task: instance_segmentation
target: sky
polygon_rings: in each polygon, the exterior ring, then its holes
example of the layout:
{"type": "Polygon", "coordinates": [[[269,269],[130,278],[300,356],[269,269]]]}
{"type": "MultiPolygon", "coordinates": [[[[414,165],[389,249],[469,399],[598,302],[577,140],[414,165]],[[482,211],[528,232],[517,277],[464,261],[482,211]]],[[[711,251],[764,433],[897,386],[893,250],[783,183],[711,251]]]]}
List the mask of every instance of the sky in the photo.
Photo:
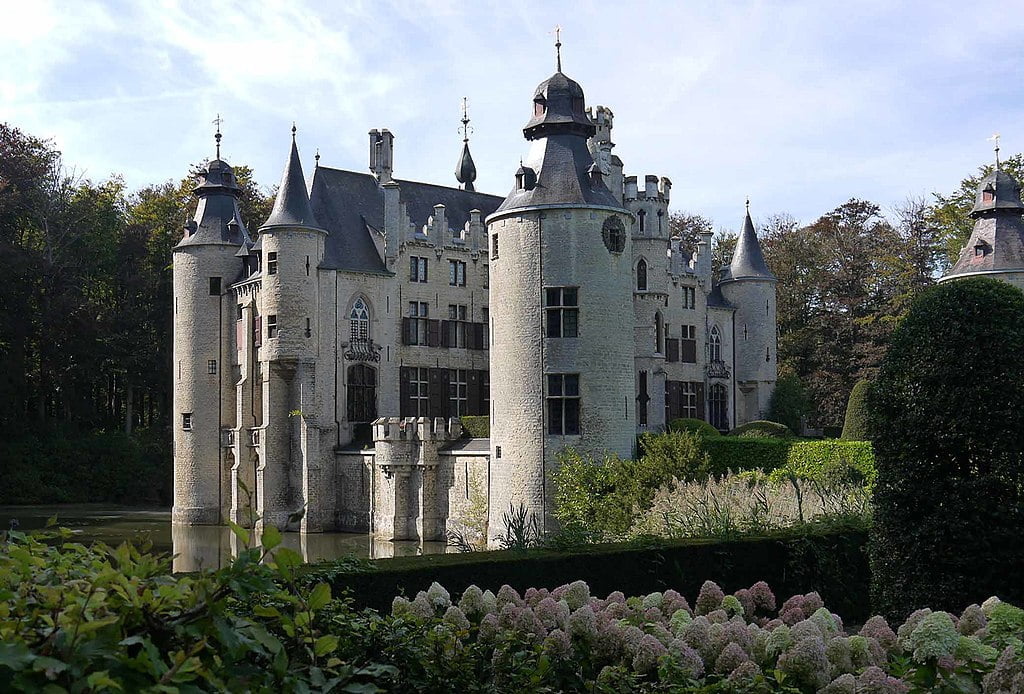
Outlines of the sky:
{"type": "Polygon", "coordinates": [[[748,195],[755,218],[783,212],[809,223],[852,197],[875,201],[888,211],[908,197],[954,190],[962,179],[993,159],[991,134],[1000,132],[1003,156],[1024,150],[1024,2],[765,0],[583,2],[516,0],[372,0],[259,2],[254,0],[178,1],[0,0],[0,119],[54,143],[67,164],[95,182],[117,173],[133,188],[185,176],[190,165],[213,156],[214,117],[223,118],[222,157],[233,164],[249,164],[261,185],[277,184],[286,159],[293,120],[307,178],[318,148],[322,166],[367,171],[369,129],[386,127],[395,134],[395,177],[455,186],[462,98],[468,98],[478,190],[505,196],[527,146],[520,131],[531,115],[533,89],[555,71],[554,26],[561,26],[563,71],[584,86],[588,105],[605,105],[615,113],[612,139],[629,175],[665,175],[673,181],[671,210],[706,215],[720,227],[738,229],[748,195]]]}

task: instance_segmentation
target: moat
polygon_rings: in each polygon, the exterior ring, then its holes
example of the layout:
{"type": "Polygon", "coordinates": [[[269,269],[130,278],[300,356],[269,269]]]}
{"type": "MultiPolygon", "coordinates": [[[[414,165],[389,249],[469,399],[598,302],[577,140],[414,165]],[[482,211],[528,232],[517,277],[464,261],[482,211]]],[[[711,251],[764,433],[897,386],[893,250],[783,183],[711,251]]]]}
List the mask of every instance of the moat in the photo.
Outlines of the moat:
{"type": "MultiPolygon", "coordinates": [[[[68,504],[61,505],[0,506],[0,526],[7,528],[14,524],[20,531],[44,527],[49,518],[56,516],[59,525],[72,529],[76,541],[84,543],[99,541],[115,546],[124,541],[140,542],[150,539],[154,550],[174,554],[173,567],[177,572],[220,567],[237,551],[238,541],[228,528],[223,526],[171,526],[169,509],[131,507],[101,504],[68,504]]],[[[438,542],[396,542],[375,537],[368,534],[342,533],[309,534],[285,533],[283,544],[301,553],[308,563],[350,556],[373,558],[447,552],[446,544],[438,542]]]]}

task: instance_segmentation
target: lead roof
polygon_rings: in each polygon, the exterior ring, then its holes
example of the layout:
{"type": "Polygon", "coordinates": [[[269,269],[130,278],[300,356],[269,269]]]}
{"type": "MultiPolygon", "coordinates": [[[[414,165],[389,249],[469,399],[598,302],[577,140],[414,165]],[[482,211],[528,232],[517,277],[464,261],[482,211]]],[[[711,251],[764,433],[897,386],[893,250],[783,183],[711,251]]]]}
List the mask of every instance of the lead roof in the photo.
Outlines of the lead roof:
{"type": "Polygon", "coordinates": [[[234,175],[233,169],[225,162],[219,159],[213,159],[198,175],[199,181],[193,192],[199,199],[193,219],[189,225],[190,232],[177,244],[176,248],[194,245],[217,244],[228,244],[236,246],[252,242],[239,213],[238,202],[241,192],[234,175]]]}
{"type": "Polygon", "coordinates": [[[260,229],[276,227],[296,227],[314,229],[321,229],[312,210],[295,141],[294,128],[289,159],[284,170],[272,212],[260,229]]]}
{"type": "Polygon", "coordinates": [[[722,281],[733,281],[746,279],[777,280],[768,267],[763,255],[748,209],[746,213],[742,230],[738,238],[734,254],[731,261],[728,274],[722,281]]]}

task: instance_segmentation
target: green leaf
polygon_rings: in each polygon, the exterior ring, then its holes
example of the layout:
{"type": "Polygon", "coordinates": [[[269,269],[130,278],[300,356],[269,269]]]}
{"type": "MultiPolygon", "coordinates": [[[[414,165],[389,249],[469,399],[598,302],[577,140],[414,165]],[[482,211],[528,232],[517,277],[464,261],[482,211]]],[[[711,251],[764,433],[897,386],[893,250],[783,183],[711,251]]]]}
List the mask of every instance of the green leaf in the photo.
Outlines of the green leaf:
{"type": "Polygon", "coordinates": [[[0,643],[0,667],[6,667],[12,670],[19,671],[23,669],[32,661],[34,656],[28,648],[22,643],[0,643]]]}
{"type": "Polygon", "coordinates": [[[122,690],[121,685],[109,677],[109,671],[105,671],[94,672],[88,676],[86,681],[90,688],[95,689],[107,688],[119,690],[122,690]]]}
{"type": "Polygon", "coordinates": [[[302,556],[296,551],[286,547],[279,547],[273,555],[275,565],[281,569],[288,569],[300,566],[303,562],[302,556]]]}
{"type": "Polygon", "coordinates": [[[280,545],[283,539],[281,533],[276,527],[271,525],[264,528],[261,537],[261,544],[264,549],[269,551],[280,545]]]}
{"type": "Polygon", "coordinates": [[[318,638],[314,645],[314,652],[317,657],[321,657],[336,650],[340,641],[336,635],[325,635],[318,638]]]}
{"type": "Polygon", "coordinates": [[[232,532],[246,548],[249,545],[250,537],[249,531],[232,521],[228,520],[228,524],[232,532]]]}
{"type": "Polygon", "coordinates": [[[256,616],[270,618],[276,618],[280,617],[280,612],[275,608],[257,604],[253,607],[253,611],[256,616]]]}
{"type": "Polygon", "coordinates": [[[331,590],[329,585],[325,583],[318,583],[311,592],[308,599],[309,609],[313,611],[320,610],[330,602],[331,598],[331,590]]]}
{"type": "Polygon", "coordinates": [[[372,683],[349,683],[340,691],[352,694],[375,694],[384,691],[372,683]]]}

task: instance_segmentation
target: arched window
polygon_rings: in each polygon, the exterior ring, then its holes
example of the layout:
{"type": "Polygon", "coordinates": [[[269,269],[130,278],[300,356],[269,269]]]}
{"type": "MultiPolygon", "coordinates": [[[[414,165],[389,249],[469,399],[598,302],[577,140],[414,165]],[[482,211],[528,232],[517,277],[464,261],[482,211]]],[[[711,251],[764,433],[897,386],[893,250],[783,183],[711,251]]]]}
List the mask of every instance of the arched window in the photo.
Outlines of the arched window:
{"type": "Polygon", "coordinates": [[[369,336],[369,310],[363,298],[359,297],[355,302],[349,316],[350,324],[350,341],[355,342],[368,340],[369,336]]]}
{"type": "Polygon", "coordinates": [[[655,317],[655,353],[662,353],[663,337],[663,322],[661,312],[656,312],[655,317]]]}
{"type": "Polygon", "coordinates": [[[710,334],[709,343],[709,359],[713,362],[718,362],[722,361],[722,351],[721,336],[717,326],[713,326],[710,334]]]}
{"type": "Polygon", "coordinates": [[[643,209],[637,212],[638,226],[638,231],[642,234],[645,230],[645,221],[646,213],[643,209]]]}
{"type": "Polygon", "coordinates": [[[636,286],[638,291],[647,291],[647,264],[645,260],[641,258],[638,263],[636,269],[636,286]]]}
{"type": "Polygon", "coordinates": [[[715,384],[710,387],[709,394],[709,422],[716,428],[723,431],[729,429],[728,404],[728,393],[726,387],[721,384],[715,384]]]}

